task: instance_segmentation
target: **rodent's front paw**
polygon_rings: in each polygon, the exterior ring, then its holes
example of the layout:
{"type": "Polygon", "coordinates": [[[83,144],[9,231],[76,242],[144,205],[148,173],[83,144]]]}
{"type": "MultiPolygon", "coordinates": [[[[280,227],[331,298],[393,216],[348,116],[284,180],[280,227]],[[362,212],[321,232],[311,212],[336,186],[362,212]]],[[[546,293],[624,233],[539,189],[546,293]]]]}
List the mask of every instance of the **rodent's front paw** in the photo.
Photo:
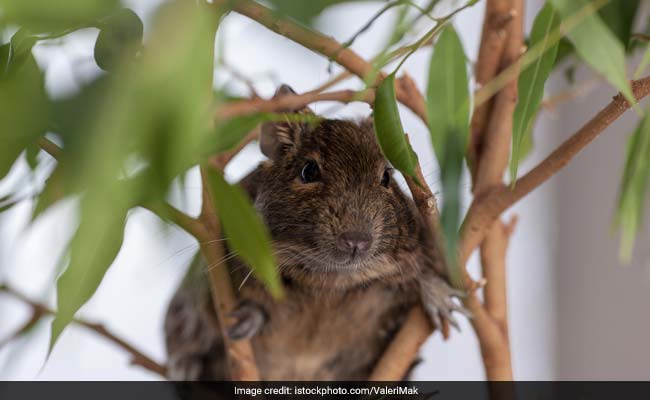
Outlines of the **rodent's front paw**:
{"type": "Polygon", "coordinates": [[[452,314],[455,310],[471,319],[471,313],[466,309],[453,301],[453,297],[460,298],[465,297],[466,293],[450,286],[447,281],[440,277],[431,273],[424,276],[420,281],[420,294],[423,306],[427,314],[436,328],[441,329],[443,319],[447,320],[453,326],[460,331],[458,322],[452,314]]]}
{"type": "Polygon", "coordinates": [[[230,340],[240,340],[249,339],[257,334],[267,320],[267,315],[264,309],[259,305],[251,301],[243,301],[230,313],[230,317],[236,321],[227,328],[226,332],[230,340]]]}

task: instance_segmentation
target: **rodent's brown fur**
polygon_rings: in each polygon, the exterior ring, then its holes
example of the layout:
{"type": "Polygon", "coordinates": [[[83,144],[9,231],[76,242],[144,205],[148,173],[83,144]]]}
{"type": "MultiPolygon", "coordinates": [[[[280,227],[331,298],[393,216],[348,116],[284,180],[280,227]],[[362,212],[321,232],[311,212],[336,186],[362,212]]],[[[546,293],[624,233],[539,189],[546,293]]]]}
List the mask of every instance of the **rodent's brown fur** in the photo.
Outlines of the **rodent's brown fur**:
{"type": "MultiPolygon", "coordinates": [[[[274,301],[261,284],[249,275],[249,270],[236,259],[228,263],[240,297],[262,306],[269,318],[252,341],[261,377],[266,380],[326,380],[367,379],[373,367],[401,324],[408,310],[419,301],[422,275],[433,271],[432,239],[413,203],[392,179],[388,188],[379,184],[388,165],[377,144],[371,122],[323,119],[315,127],[302,123],[285,123],[275,126],[278,141],[265,149],[271,159],[263,163],[242,182],[271,231],[285,290],[285,299],[274,301]],[[373,242],[366,258],[351,263],[343,262],[335,245],[337,235],[349,229],[366,229],[372,232],[373,242]],[[301,169],[309,159],[317,161],[322,176],[318,182],[303,183],[300,178],[301,169]]],[[[207,279],[194,279],[195,287],[186,285],[180,289],[172,303],[166,322],[167,342],[176,379],[227,379],[222,342],[208,295],[207,279]]]]}

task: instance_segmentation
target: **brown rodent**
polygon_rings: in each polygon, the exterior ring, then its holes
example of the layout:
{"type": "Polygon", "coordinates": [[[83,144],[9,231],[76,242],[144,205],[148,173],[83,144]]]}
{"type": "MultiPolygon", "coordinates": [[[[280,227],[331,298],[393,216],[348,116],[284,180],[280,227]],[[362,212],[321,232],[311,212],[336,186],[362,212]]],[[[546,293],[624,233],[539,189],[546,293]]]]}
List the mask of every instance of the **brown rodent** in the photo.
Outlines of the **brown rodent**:
{"type": "MultiPolygon", "coordinates": [[[[318,123],[278,122],[264,124],[260,139],[262,151],[269,158],[242,181],[271,233],[285,290],[285,298],[277,302],[235,257],[227,263],[241,302],[233,314],[237,322],[226,330],[234,340],[251,338],[260,374],[264,380],[367,380],[373,367],[403,322],[408,310],[421,301],[434,322],[450,317],[451,311],[460,309],[450,299],[457,294],[435,271],[436,256],[430,233],[411,200],[400,189],[375,139],[372,122],[322,119],[318,123]]],[[[218,380],[228,379],[222,339],[210,300],[205,268],[193,268],[171,303],[165,324],[171,378],[218,380]]],[[[277,95],[292,91],[284,85],[277,95]]]]}

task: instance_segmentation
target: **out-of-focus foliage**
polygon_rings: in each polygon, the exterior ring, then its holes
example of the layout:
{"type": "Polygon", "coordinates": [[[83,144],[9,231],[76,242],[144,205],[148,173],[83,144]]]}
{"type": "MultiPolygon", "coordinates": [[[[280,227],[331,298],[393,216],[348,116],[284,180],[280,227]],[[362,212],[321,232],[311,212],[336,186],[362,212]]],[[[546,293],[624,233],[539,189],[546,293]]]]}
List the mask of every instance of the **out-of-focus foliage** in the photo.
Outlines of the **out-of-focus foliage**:
{"type": "MultiPolygon", "coordinates": [[[[63,135],[65,148],[68,144],[74,149],[78,140],[83,143],[73,162],[77,168],[67,168],[67,176],[82,193],[80,225],[72,240],[68,266],[57,282],[57,316],[53,323],[52,344],[77,311],[93,294],[120,247],[126,213],[132,207],[164,197],[172,180],[200,160],[201,146],[208,132],[213,38],[218,17],[187,2],[180,1],[166,5],[159,12],[154,23],[152,39],[137,63],[123,63],[115,74],[109,76],[104,90],[100,91],[95,114],[82,121],[78,131],[63,135]],[[135,163],[140,167],[134,169],[129,163],[135,163]]],[[[82,110],[71,106],[70,111],[77,114],[82,110]]],[[[80,96],[88,96],[88,91],[81,91],[80,96]]]]}
{"type": "Polygon", "coordinates": [[[59,0],[55,1],[47,0],[0,0],[0,8],[2,12],[2,19],[8,24],[14,24],[22,27],[33,33],[56,32],[77,29],[83,27],[94,26],[95,21],[108,15],[117,10],[119,6],[119,0],[59,0]]]}
{"type": "Polygon", "coordinates": [[[94,50],[94,57],[99,67],[108,71],[114,66],[119,66],[120,58],[125,57],[135,58],[142,44],[143,34],[143,26],[142,22],[134,12],[128,9],[121,9],[115,13],[99,21],[100,32],[98,36],[94,50]]]}
{"type": "Polygon", "coordinates": [[[35,142],[37,138],[45,133],[49,111],[49,105],[44,86],[44,77],[31,53],[31,48],[35,42],[24,38],[23,32],[19,31],[13,37],[10,43],[5,44],[0,47],[0,119],[2,125],[0,131],[0,179],[5,176],[14,162],[24,149],[35,142]]]}
{"type": "MultiPolygon", "coordinates": [[[[36,201],[34,219],[63,197],[76,196],[79,200],[79,225],[62,260],[63,271],[57,282],[57,313],[52,326],[51,346],[78,310],[95,292],[120,249],[129,210],[138,206],[153,206],[165,200],[172,181],[213,154],[232,148],[248,132],[272,115],[258,114],[225,121],[213,121],[215,102],[212,88],[214,40],[221,12],[211,5],[182,0],[170,1],[159,8],[152,23],[149,40],[143,44],[143,24],[132,10],[120,9],[117,1],[68,0],[53,2],[27,1],[0,1],[1,26],[9,24],[18,28],[11,41],[0,46],[0,141],[0,177],[4,176],[22,152],[31,166],[36,164],[37,141],[49,132],[63,150],[57,152],[57,164],[36,201]],[[89,27],[100,29],[94,50],[96,64],[107,72],[69,96],[51,101],[46,94],[42,72],[30,51],[39,41],[62,37],[75,30],[89,27]]],[[[243,201],[240,193],[233,189],[221,192],[218,199],[228,207],[228,231],[262,232],[264,228],[260,221],[251,217],[254,212],[249,202],[243,201]]],[[[279,288],[271,252],[260,252],[255,257],[243,256],[276,294],[279,288]]],[[[232,248],[269,249],[268,236],[261,235],[236,235],[231,241],[232,248]]],[[[13,204],[10,196],[0,204],[4,210],[13,204]]]]}
{"type": "Polygon", "coordinates": [[[636,235],[641,226],[646,199],[647,188],[650,183],[650,117],[646,114],[630,138],[627,149],[626,161],[621,183],[619,194],[618,209],[615,222],[617,227],[621,230],[621,241],[620,254],[623,261],[628,261],[631,257],[636,235]]]}
{"type": "Polygon", "coordinates": [[[531,133],[531,125],[534,121],[543,97],[545,84],[554,66],[558,47],[558,43],[551,42],[551,36],[559,27],[560,19],[554,10],[551,4],[547,3],[537,16],[535,20],[531,31],[529,48],[541,45],[545,52],[521,72],[518,82],[518,101],[514,112],[513,123],[512,153],[510,164],[510,176],[512,181],[516,181],[518,164],[521,156],[522,145],[526,139],[526,135],[531,133]]]}
{"type": "Polygon", "coordinates": [[[374,110],[374,122],[376,134],[381,148],[384,154],[394,167],[404,174],[415,178],[415,169],[417,162],[417,156],[405,136],[396,102],[395,91],[395,76],[392,74],[385,78],[376,91],[374,110]]]}

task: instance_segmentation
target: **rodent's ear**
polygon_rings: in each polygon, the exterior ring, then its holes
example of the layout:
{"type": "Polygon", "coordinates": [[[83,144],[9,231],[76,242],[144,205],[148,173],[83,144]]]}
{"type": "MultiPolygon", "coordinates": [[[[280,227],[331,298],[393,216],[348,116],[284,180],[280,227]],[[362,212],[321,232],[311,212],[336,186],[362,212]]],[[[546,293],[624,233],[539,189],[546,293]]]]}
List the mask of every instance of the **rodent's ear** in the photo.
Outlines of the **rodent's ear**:
{"type": "MultiPolygon", "coordinates": [[[[306,127],[304,123],[298,120],[293,120],[290,118],[284,118],[286,120],[267,122],[262,125],[260,140],[260,145],[262,153],[271,159],[275,159],[294,148],[298,145],[301,134],[306,127]]],[[[295,95],[296,93],[290,86],[282,84],[277,90],[273,98],[278,98],[287,95],[295,95]]],[[[312,115],[314,114],[310,108],[305,106],[297,109],[285,109],[281,111],[287,114],[295,114],[312,115]]]]}

